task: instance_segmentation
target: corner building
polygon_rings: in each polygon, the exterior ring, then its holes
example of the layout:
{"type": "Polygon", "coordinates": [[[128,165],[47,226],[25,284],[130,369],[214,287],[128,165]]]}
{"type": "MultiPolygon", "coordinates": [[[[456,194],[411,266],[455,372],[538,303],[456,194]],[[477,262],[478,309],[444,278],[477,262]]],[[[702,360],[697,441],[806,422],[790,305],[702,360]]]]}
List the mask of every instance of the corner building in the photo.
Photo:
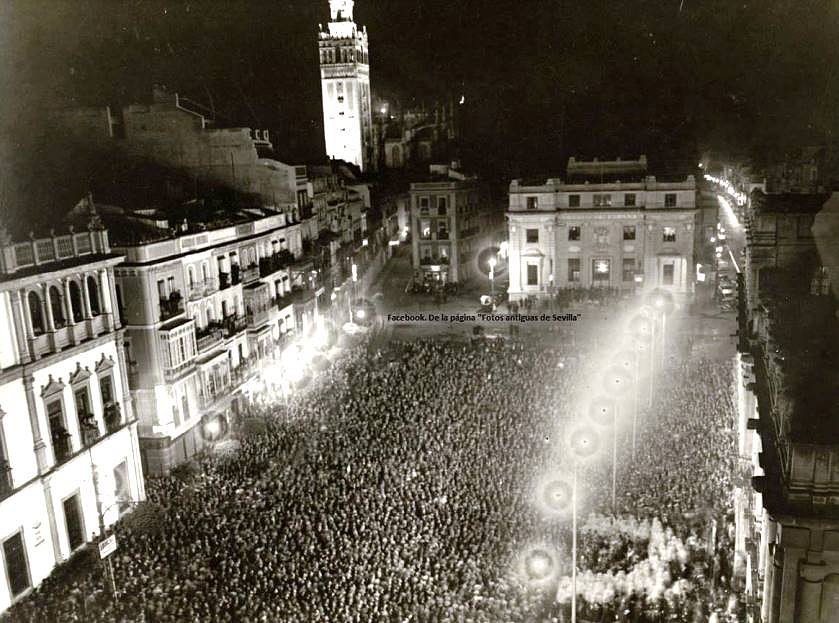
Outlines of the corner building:
{"type": "Polygon", "coordinates": [[[694,249],[696,210],[696,183],[692,174],[681,180],[667,181],[648,175],[646,156],[634,161],[578,161],[572,157],[568,163],[566,180],[555,178],[537,182],[512,180],[509,189],[508,232],[509,296],[511,300],[551,297],[560,289],[604,287],[633,292],[658,288],[672,292],[676,301],[687,302],[692,298],[695,278],[694,249]]]}
{"type": "Polygon", "coordinates": [[[123,342],[124,330],[116,313],[114,268],[123,258],[110,250],[107,232],[92,221],[90,230],[13,243],[0,228],[0,614],[39,585],[54,569],[145,498],[138,442],[138,429],[129,392],[123,342]]]}

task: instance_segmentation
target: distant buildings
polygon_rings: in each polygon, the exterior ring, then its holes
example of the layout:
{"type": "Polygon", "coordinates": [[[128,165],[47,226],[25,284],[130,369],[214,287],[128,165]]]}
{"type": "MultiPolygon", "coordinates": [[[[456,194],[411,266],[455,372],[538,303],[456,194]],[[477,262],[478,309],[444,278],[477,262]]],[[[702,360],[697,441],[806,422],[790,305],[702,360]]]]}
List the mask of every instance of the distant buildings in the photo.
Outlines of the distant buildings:
{"type": "Polygon", "coordinates": [[[662,180],[648,174],[646,158],[642,155],[639,160],[578,162],[574,157],[569,160],[565,180],[552,178],[535,183],[514,179],[509,188],[509,292],[511,300],[548,297],[565,288],[611,288],[627,291],[660,288],[671,292],[677,300],[686,301],[692,297],[695,277],[694,254],[696,203],[696,184],[692,175],[680,180],[662,180]]]}
{"type": "Polygon", "coordinates": [[[839,333],[835,276],[839,268],[839,200],[828,193],[790,193],[768,194],[755,190],[744,206],[747,240],[745,266],[740,282],[738,398],[742,476],[735,498],[737,526],[736,549],[750,602],[760,606],[760,620],[767,623],[835,621],[839,598],[839,403],[839,382],[837,378],[839,333]]]}
{"type": "Polygon", "coordinates": [[[325,31],[322,27],[319,33],[319,47],[325,142],[327,155],[331,158],[345,161],[354,164],[364,171],[372,167],[373,157],[372,118],[367,28],[359,29],[353,19],[354,0],[330,0],[330,20],[325,31]]]}
{"type": "Polygon", "coordinates": [[[377,153],[381,154],[380,166],[387,169],[409,169],[427,165],[433,162],[449,161],[454,152],[453,147],[458,134],[458,127],[455,116],[455,106],[452,101],[446,104],[437,103],[430,110],[424,107],[402,110],[383,100],[378,110],[374,111],[374,119],[375,135],[378,141],[377,153]]]}
{"type": "Polygon", "coordinates": [[[127,364],[123,344],[125,332],[117,312],[114,270],[123,258],[111,249],[106,232],[94,218],[87,229],[14,243],[0,229],[0,568],[0,613],[39,584],[54,569],[145,497],[138,442],[138,425],[129,391],[127,364]]]}
{"type": "Polygon", "coordinates": [[[493,219],[492,210],[480,188],[477,178],[465,174],[458,170],[456,162],[451,165],[431,165],[426,180],[413,182],[410,186],[410,215],[413,264],[418,282],[445,284],[463,282],[478,275],[477,256],[483,249],[491,246],[495,241],[495,232],[503,229],[503,222],[498,218],[493,219]]]}

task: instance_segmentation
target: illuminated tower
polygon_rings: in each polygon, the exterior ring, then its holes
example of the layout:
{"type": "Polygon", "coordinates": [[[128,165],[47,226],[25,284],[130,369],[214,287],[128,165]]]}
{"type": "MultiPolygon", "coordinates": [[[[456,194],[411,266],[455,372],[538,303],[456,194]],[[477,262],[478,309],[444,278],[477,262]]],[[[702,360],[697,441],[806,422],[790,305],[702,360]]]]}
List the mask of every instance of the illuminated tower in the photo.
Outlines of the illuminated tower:
{"type": "Polygon", "coordinates": [[[372,158],[372,124],[367,32],[365,27],[359,30],[353,19],[354,0],[329,0],[331,17],[327,31],[320,27],[319,44],[326,153],[331,157],[353,163],[365,170],[369,168],[372,158]]]}

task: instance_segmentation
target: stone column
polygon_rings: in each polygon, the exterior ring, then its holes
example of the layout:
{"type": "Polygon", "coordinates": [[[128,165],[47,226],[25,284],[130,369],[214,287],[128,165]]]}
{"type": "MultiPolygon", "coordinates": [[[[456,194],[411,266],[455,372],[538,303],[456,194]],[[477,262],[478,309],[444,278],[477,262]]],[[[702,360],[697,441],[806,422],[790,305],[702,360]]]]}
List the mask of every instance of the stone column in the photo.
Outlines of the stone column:
{"type": "Polygon", "coordinates": [[[115,343],[117,354],[117,363],[122,389],[122,422],[130,421],[133,417],[134,410],[132,400],[128,379],[128,363],[126,358],[125,349],[122,343],[123,334],[121,331],[116,334],[115,343]]]}
{"type": "Polygon", "coordinates": [[[107,271],[103,269],[98,272],[99,287],[102,311],[105,318],[106,327],[109,332],[114,330],[114,323],[111,300],[109,295],[110,291],[109,281],[107,277],[107,271]]]}
{"type": "Polygon", "coordinates": [[[28,312],[24,311],[24,306],[21,299],[21,290],[11,290],[10,295],[12,306],[12,314],[19,352],[20,360],[23,364],[34,360],[30,346],[30,341],[33,337],[33,333],[29,324],[28,312]]]}
{"type": "Polygon", "coordinates": [[[70,343],[74,346],[77,342],[75,331],[75,323],[71,299],[70,282],[70,278],[64,278],[63,283],[66,321],[69,328],[68,334],[69,332],[70,343]]]}
{"type": "Polygon", "coordinates": [[[41,303],[43,316],[46,320],[46,331],[50,333],[55,333],[55,327],[48,285],[43,285],[42,287],[43,295],[41,303]]]}
{"type": "Polygon", "coordinates": [[[119,309],[119,302],[116,295],[116,287],[113,269],[107,269],[105,273],[107,277],[109,287],[108,291],[112,310],[117,310],[112,313],[113,323],[114,327],[118,329],[122,326],[121,323],[119,309]]]}
{"type": "Polygon", "coordinates": [[[824,576],[827,565],[803,563],[801,567],[801,573],[797,608],[795,620],[801,623],[818,623],[822,621],[820,613],[821,607],[824,576]]]}
{"type": "Polygon", "coordinates": [[[93,318],[90,302],[90,296],[87,279],[87,275],[83,274],[81,278],[82,282],[82,290],[83,312],[85,320],[89,320],[93,318]]]}
{"type": "Polygon", "coordinates": [[[29,375],[23,377],[24,386],[31,431],[33,440],[33,445],[38,467],[39,474],[44,474],[49,468],[46,457],[46,445],[43,440],[38,418],[36,406],[36,399],[33,385],[34,377],[29,375]]]}

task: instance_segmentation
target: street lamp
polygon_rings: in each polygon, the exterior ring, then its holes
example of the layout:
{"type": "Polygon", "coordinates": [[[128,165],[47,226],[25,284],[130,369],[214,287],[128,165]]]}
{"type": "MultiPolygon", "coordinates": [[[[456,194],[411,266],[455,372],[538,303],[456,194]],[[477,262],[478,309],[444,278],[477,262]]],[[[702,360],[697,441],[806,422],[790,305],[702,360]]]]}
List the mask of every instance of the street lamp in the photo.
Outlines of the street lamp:
{"type": "MultiPolygon", "coordinates": [[[[572,566],[571,623],[576,623],[577,570],[577,475],[579,463],[587,460],[596,455],[600,447],[600,438],[596,430],[587,426],[581,426],[571,431],[568,440],[569,447],[573,458],[573,473],[571,491],[572,529],[572,566]]],[[[557,503],[562,499],[557,495],[557,503]]]]}
{"type": "Polygon", "coordinates": [[[489,271],[489,278],[491,286],[491,294],[494,298],[494,269],[496,265],[496,258],[490,258],[488,262],[490,270],[489,271]]]}

